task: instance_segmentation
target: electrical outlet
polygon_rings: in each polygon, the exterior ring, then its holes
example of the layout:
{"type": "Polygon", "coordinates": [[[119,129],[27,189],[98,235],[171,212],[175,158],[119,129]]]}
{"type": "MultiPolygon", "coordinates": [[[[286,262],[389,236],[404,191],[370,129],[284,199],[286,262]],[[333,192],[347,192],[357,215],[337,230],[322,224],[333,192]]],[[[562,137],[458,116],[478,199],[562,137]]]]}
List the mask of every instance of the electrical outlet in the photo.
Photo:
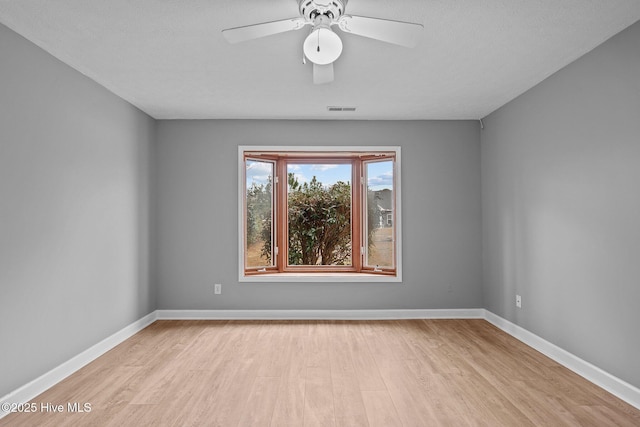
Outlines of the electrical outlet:
{"type": "Polygon", "coordinates": [[[214,294],[218,295],[221,294],[222,290],[222,284],[214,284],[214,294]]]}
{"type": "Polygon", "coordinates": [[[521,308],[522,306],[522,299],[520,295],[516,295],[516,304],[517,308],[521,308]]]}

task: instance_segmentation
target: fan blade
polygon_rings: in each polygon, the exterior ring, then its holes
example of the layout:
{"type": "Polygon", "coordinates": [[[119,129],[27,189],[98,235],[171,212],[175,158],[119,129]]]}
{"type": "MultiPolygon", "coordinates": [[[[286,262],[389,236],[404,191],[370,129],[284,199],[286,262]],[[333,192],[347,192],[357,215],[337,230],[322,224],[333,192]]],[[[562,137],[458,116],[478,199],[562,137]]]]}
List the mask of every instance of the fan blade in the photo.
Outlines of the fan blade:
{"type": "Polygon", "coordinates": [[[222,31],[223,35],[228,42],[233,44],[249,40],[285,32],[300,29],[308,23],[303,18],[291,18],[289,19],[269,22],[234,28],[226,29],[222,31]]]}
{"type": "Polygon", "coordinates": [[[333,63],[329,63],[331,64],[323,65],[313,64],[313,76],[314,84],[323,84],[332,82],[334,79],[334,74],[333,63]]]}
{"type": "Polygon", "coordinates": [[[338,19],[338,25],[341,30],[349,33],[382,41],[410,48],[415,47],[423,29],[421,24],[365,17],[359,16],[344,15],[338,19]]]}

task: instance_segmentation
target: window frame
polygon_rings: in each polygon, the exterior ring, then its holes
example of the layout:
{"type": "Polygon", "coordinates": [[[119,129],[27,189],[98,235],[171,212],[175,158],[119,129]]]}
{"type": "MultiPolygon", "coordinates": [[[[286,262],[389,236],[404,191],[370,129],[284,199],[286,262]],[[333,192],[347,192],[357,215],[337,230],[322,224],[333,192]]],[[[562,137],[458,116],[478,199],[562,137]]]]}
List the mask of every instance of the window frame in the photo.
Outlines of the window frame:
{"type": "MultiPolygon", "coordinates": [[[[276,167],[277,169],[278,162],[276,158],[256,158],[253,156],[244,157],[243,165],[246,169],[246,161],[251,161],[263,163],[272,163],[272,174],[273,178],[272,183],[271,208],[272,216],[271,220],[272,236],[278,235],[278,225],[277,221],[274,221],[274,216],[278,199],[277,194],[276,178],[277,174],[276,167]]],[[[272,256],[271,265],[258,266],[249,270],[249,274],[260,274],[260,270],[263,269],[270,272],[278,272],[278,265],[273,259],[273,254],[272,256]]],[[[247,223],[246,208],[245,204],[246,198],[244,198],[241,211],[243,219],[242,220],[242,244],[245,244],[247,236],[247,223]]],[[[247,255],[243,246],[242,250],[243,256],[241,260],[246,273],[247,275],[247,255]]],[[[272,238],[271,245],[272,255],[276,250],[276,243],[272,238]]],[[[243,184],[244,192],[243,196],[246,196],[246,175],[243,174],[244,178],[243,184]]]]}
{"type": "MultiPolygon", "coordinates": [[[[352,190],[351,199],[351,240],[360,240],[359,234],[360,226],[360,218],[354,214],[354,203],[358,212],[360,212],[359,205],[359,192],[354,185],[358,172],[355,167],[351,158],[339,157],[331,156],[330,153],[325,156],[314,157],[313,159],[306,157],[301,158],[295,157],[281,159],[282,169],[280,176],[288,176],[288,165],[293,164],[347,164],[351,165],[351,186],[352,190]]],[[[280,273],[358,273],[359,263],[352,249],[351,265],[346,266],[324,265],[290,265],[288,262],[288,248],[284,248],[281,258],[282,262],[280,273]]],[[[278,191],[280,195],[276,211],[276,215],[280,218],[283,216],[288,216],[288,185],[279,185],[278,191]]],[[[282,234],[279,240],[282,247],[288,240],[288,226],[283,225],[284,219],[279,220],[280,229],[282,234]]]]}
{"type": "MultiPolygon", "coordinates": [[[[394,230],[393,246],[393,255],[394,265],[390,267],[388,266],[379,267],[378,265],[374,266],[367,263],[369,255],[369,248],[363,246],[362,250],[361,263],[362,261],[361,271],[372,271],[381,274],[394,274],[397,267],[396,255],[397,247],[396,243],[397,237],[397,232],[392,220],[391,228],[394,230]]],[[[365,156],[361,161],[363,185],[369,178],[367,169],[367,165],[388,161],[385,157],[377,156],[365,156]]],[[[386,219],[390,214],[392,218],[396,215],[397,207],[397,202],[394,196],[392,200],[392,213],[384,215],[385,221],[379,225],[386,227],[387,221],[386,219]]],[[[396,176],[399,172],[398,167],[394,161],[394,179],[393,190],[395,193],[396,187],[396,176]]],[[[361,231],[363,235],[365,232],[365,227],[368,228],[368,214],[363,220],[361,231]]],[[[364,189],[362,198],[363,204],[361,214],[364,215],[366,209],[368,212],[368,206],[364,206],[365,204],[364,199],[368,200],[368,195],[364,197],[364,189]]]]}
{"type": "Polygon", "coordinates": [[[238,174],[239,180],[238,198],[239,219],[238,242],[239,282],[402,282],[401,200],[401,148],[397,146],[270,146],[241,145],[238,148],[238,174]],[[287,200],[288,186],[286,182],[282,185],[282,177],[287,177],[287,164],[314,163],[353,163],[352,172],[351,232],[353,241],[365,244],[363,210],[367,204],[363,201],[363,193],[366,197],[366,184],[358,184],[364,176],[364,165],[366,161],[383,159],[383,152],[394,159],[394,176],[392,222],[395,265],[393,269],[386,268],[378,269],[364,265],[364,252],[360,246],[352,252],[352,266],[289,266],[285,248],[280,247],[273,267],[262,269],[245,267],[246,244],[246,176],[245,159],[275,161],[275,174],[279,179],[279,183],[274,183],[273,198],[274,207],[273,219],[275,231],[272,238],[276,240],[273,247],[282,246],[282,242],[288,242],[288,230],[282,226],[282,221],[287,222],[282,216],[287,216],[287,200]],[[354,157],[361,161],[353,161],[354,157]]]}

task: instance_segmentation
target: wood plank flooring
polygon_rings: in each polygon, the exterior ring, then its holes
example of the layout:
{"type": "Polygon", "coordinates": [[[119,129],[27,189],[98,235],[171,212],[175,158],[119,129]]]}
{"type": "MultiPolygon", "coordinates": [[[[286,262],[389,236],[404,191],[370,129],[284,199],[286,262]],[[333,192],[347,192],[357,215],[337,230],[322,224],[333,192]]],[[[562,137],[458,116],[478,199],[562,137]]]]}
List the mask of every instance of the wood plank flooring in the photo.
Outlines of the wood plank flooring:
{"type": "Polygon", "coordinates": [[[482,320],[397,320],[393,321],[157,321],[33,400],[38,409],[36,413],[14,413],[0,420],[1,426],[296,426],[373,426],[389,427],[396,426],[640,426],[640,411],[625,403],[482,320]],[[91,404],[91,412],[69,412],[67,403],[91,404]],[[64,405],[64,412],[54,413],[39,410],[45,404],[64,405]]]}

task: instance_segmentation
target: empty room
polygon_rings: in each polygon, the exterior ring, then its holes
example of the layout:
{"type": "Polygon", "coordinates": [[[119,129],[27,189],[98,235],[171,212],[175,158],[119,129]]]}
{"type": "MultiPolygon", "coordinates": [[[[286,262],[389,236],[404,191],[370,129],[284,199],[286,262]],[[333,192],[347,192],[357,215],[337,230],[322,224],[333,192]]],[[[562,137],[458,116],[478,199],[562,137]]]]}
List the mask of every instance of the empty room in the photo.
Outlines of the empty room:
{"type": "Polygon", "coordinates": [[[479,1],[388,0],[160,1],[1,0],[0,9],[0,426],[170,425],[175,426],[640,426],[640,4],[637,0],[479,1]]]}

